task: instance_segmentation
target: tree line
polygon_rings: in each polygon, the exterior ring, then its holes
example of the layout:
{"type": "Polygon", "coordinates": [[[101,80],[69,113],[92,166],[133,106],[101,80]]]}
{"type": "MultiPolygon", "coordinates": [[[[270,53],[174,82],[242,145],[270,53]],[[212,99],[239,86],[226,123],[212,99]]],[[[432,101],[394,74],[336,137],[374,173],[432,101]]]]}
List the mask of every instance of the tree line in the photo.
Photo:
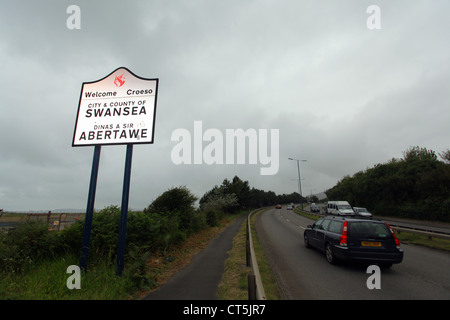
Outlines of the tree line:
{"type": "Polygon", "coordinates": [[[377,215],[394,216],[409,218],[433,220],[450,222],[450,149],[439,154],[441,161],[434,151],[416,146],[403,152],[403,158],[399,159],[394,158],[389,161],[358,172],[351,176],[346,174],[336,185],[325,192],[329,200],[348,200],[352,206],[366,207],[373,213],[377,215]]]}
{"type": "MultiPolygon", "coordinates": [[[[203,195],[199,201],[200,211],[211,207],[215,207],[229,212],[233,212],[240,209],[257,208],[278,204],[299,203],[300,201],[300,195],[296,191],[289,194],[277,194],[272,191],[266,191],[252,187],[250,187],[249,182],[241,180],[237,175],[230,181],[225,178],[220,186],[217,185],[203,195]]],[[[306,202],[306,198],[302,197],[302,202],[306,202]]]]}

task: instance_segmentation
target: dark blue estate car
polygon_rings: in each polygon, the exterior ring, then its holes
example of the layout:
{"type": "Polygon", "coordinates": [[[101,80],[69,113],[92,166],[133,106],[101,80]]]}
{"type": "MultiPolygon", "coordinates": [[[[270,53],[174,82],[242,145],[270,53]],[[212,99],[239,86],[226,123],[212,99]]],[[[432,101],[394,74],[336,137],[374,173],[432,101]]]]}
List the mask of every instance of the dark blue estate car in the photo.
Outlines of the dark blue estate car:
{"type": "Polygon", "coordinates": [[[324,252],[328,262],[333,264],[338,260],[347,260],[377,264],[383,267],[389,267],[402,261],[403,257],[403,251],[400,247],[400,243],[393,231],[386,222],[378,220],[371,220],[350,216],[327,216],[316,221],[313,225],[309,225],[304,232],[304,240],[306,247],[313,247],[324,252]]]}

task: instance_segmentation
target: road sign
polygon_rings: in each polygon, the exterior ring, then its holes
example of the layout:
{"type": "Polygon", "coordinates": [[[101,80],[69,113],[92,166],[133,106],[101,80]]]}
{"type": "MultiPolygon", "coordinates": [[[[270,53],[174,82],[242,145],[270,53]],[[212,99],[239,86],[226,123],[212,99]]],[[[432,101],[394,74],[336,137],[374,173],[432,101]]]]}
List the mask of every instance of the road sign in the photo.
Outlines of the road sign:
{"type": "Polygon", "coordinates": [[[148,79],[137,76],[126,68],[120,67],[104,78],[93,82],[84,82],[82,86],[73,138],[72,146],[84,146],[126,144],[142,144],[154,142],[154,133],[158,84],[158,79],[148,79]]]}
{"type": "Polygon", "coordinates": [[[95,146],[84,228],[82,248],[80,263],[81,269],[86,270],[89,253],[91,230],[101,147],[102,145],[127,144],[120,222],[117,265],[117,275],[121,276],[124,265],[124,257],[126,234],[126,229],[129,195],[133,144],[154,143],[154,136],[156,105],[159,79],[148,79],[137,76],[126,68],[120,67],[104,78],[93,82],[84,82],[81,91],[73,139],[72,146],[95,146]]]}

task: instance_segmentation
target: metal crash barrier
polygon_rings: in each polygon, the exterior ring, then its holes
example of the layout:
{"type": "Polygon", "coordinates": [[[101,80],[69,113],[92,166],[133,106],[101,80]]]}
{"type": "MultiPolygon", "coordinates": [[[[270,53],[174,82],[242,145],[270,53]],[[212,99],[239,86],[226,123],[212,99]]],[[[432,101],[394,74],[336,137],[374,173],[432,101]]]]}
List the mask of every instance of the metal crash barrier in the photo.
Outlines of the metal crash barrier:
{"type": "Polygon", "coordinates": [[[247,226],[246,239],[247,237],[246,246],[246,262],[248,267],[252,266],[252,274],[248,274],[248,300],[266,300],[266,297],[261,278],[256,257],[253,245],[253,242],[251,234],[251,218],[252,214],[256,212],[262,210],[260,209],[252,211],[247,218],[247,226]]]}

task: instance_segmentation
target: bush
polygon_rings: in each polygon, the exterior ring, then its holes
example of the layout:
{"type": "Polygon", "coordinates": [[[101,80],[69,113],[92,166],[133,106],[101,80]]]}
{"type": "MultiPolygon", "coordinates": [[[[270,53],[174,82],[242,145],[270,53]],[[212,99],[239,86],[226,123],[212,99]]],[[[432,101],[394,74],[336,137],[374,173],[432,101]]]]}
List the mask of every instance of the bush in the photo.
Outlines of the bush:
{"type": "Polygon", "coordinates": [[[193,231],[195,232],[198,227],[198,220],[195,216],[196,212],[194,205],[197,198],[185,186],[172,188],[165,192],[153,201],[144,211],[144,213],[156,213],[170,218],[172,222],[177,222],[180,229],[187,234],[193,231]]]}
{"type": "Polygon", "coordinates": [[[117,206],[108,206],[94,215],[92,223],[91,234],[90,252],[89,256],[101,258],[107,258],[114,259],[117,252],[120,219],[121,209],[117,206]]]}
{"type": "Polygon", "coordinates": [[[206,222],[208,226],[214,227],[219,226],[220,222],[224,215],[223,211],[222,211],[218,209],[212,209],[207,211],[206,212],[206,222]]]}
{"type": "Polygon", "coordinates": [[[17,225],[19,226],[10,230],[8,234],[3,237],[0,249],[1,270],[8,272],[18,272],[26,268],[33,263],[37,262],[49,253],[47,247],[48,240],[47,236],[49,232],[47,223],[39,221],[28,221],[17,225]]]}

